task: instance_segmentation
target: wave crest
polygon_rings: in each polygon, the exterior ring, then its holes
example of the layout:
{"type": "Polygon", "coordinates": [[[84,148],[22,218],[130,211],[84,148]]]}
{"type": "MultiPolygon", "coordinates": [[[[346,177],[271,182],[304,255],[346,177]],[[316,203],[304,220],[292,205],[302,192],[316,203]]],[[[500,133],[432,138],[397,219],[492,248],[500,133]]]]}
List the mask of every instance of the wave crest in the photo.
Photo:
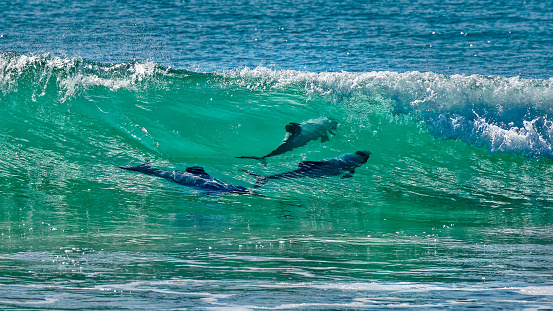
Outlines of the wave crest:
{"type": "Polygon", "coordinates": [[[44,96],[50,84],[55,83],[62,102],[76,95],[80,92],[94,86],[102,86],[114,91],[121,88],[134,89],[140,83],[158,74],[166,74],[168,70],[152,62],[136,63],[103,64],[86,61],[80,58],[64,58],[47,53],[43,54],[34,54],[0,53],[0,89],[4,95],[17,91],[21,85],[27,84],[32,90],[32,99],[36,100],[37,96],[44,96]]]}
{"type": "MultiPolygon", "coordinates": [[[[351,104],[351,98],[363,101],[355,103],[356,106],[381,104],[387,106],[391,115],[406,115],[419,122],[424,122],[433,136],[445,139],[459,139],[467,143],[481,147],[486,147],[492,153],[500,152],[522,154],[531,157],[545,156],[553,158],[552,122],[553,118],[553,79],[523,79],[519,77],[510,77],[471,75],[448,75],[429,72],[364,72],[360,73],[344,72],[323,72],[319,73],[288,70],[274,70],[263,67],[253,69],[245,68],[227,73],[227,76],[238,80],[239,84],[254,88],[282,88],[291,86],[304,88],[306,92],[332,96],[335,102],[351,104]]],[[[358,114],[361,109],[355,109],[349,113],[358,114]]]]}

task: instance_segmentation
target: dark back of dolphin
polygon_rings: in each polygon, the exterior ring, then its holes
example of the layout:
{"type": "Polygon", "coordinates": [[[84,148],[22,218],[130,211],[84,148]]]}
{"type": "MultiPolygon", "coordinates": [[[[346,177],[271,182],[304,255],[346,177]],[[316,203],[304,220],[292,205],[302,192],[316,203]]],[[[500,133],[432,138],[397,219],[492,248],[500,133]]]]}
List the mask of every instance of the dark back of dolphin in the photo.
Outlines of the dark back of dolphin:
{"type": "Polygon", "coordinates": [[[154,168],[152,168],[149,161],[141,165],[130,167],[118,167],[125,170],[134,171],[149,175],[160,177],[186,186],[193,187],[208,191],[217,192],[231,192],[236,193],[253,194],[250,190],[244,187],[230,184],[210,176],[202,167],[197,166],[189,167],[184,171],[172,171],[154,168]]]}
{"type": "Polygon", "coordinates": [[[335,158],[319,161],[305,161],[298,163],[298,169],[269,176],[263,176],[248,170],[241,170],[256,179],[256,183],[254,187],[260,187],[265,184],[271,179],[284,179],[308,177],[314,178],[319,177],[323,177],[337,175],[343,175],[342,178],[348,178],[353,176],[356,168],[367,162],[371,154],[369,151],[358,151],[352,154],[344,154],[335,158]]]}

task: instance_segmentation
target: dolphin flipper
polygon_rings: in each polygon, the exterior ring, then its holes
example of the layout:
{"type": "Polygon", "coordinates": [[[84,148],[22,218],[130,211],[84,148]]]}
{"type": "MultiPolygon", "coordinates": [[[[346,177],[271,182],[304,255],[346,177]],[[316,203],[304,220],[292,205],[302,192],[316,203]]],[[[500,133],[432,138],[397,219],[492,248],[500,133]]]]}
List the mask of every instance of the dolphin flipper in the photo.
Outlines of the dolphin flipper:
{"type": "Polygon", "coordinates": [[[353,168],[349,170],[340,178],[349,178],[353,177],[353,175],[355,172],[355,168],[353,168]]]}
{"type": "Polygon", "coordinates": [[[348,172],[344,174],[341,178],[349,178],[353,177],[353,172],[348,172]]]}

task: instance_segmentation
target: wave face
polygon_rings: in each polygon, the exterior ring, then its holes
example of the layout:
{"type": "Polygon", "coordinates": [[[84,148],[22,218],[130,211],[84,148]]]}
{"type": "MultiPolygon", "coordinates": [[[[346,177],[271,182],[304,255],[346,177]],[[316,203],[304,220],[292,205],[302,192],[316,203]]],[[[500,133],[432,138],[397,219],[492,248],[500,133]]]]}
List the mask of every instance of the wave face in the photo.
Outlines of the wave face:
{"type": "MultiPolygon", "coordinates": [[[[444,178],[444,196],[462,191],[466,197],[473,197],[472,189],[462,190],[466,181],[480,177],[483,172],[496,175],[496,168],[482,168],[482,163],[504,159],[522,165],[530,180],[540,179],[533,174],[552,159],[553,103],[553,80],[528,79],[473,75],[469,76],[413,72],[319,73],[263,68],[245,68],[216,73],[198,73],[164,68],[152,63],[132,63],[104,64],[38,54],[31,55],[3,53],[0,59],[2,102],[2,171],[9,177],[25,170],[46,169],[65,171],[59,182],[64,184],[73,178],[105,178],[117,173],[105,169],[112,166],[153,160],[162,165],[199,165],[238,179],[245,186],[251,181],[236,171],[243,168],[259,169],[254,162],[234,157],[246,155],[266,155],[280,143],[285,134],[284,124],[327,116],[339,121],[338,133],[327,143],[313,143],[270,160],[264,173],[293,168],[302,160],[317,160],[359,150],[371,150],[373,156],[361,174],[366,178],[394,179],[399,169],[406,170],[413,182],[419,183],[422,176],[445,167],[454,179],[444,178]]],[[[434,184],[420,183],[421,189],[436,189],[434,184]]],[[[485,191],[498,191],[484,184],[478,186],[485,191]]],[[[538,182],[536,191],[541,195],[546,193],[538,182]]]]}
{"type": "MultiPolygon", "coordinates": [[[[241,127],[247,118],[251,123],[280,124],[278,129],[266,129],[280,132],[292,115],[299,121],[320,115],[331,114],[342,121],[342,126],[367,128],[391,119],[408,118],[411,124],[424,123],[428,134],[436,138],[459,140],[486,149],[492,153],[513,153],[535,158],[545,157],[553,158],[551,142],[553,97],[553,80],[510,78],[474,75],[470,76],[414,72],[318,73],[287,70],[272,70],[264,67],[240,69],[213,74],[202,74],[163,68],[153,63],[128,63],[108,65],[88,62],[81,59],[67,59],[46,55],[24,55],[4,53],[0,57],[1,83],[5,112],[11,114],[6,120],[31,118],[44,119],[44,113],[53,118],[59,118],[61,106],[92,118],[99,112],[110,116],[111,120],[100,122],[120,129],[157,152],[162,152],[159,139],[147,132],[152,125],[132,122],[125,110],[144,109],[141,115],[147,116],[150,109],[136,102],[157,103],[155,114],[167,119],[157,121],[158,125],[178,123],[167,111],[182,109],[188,113],[200,110],[203,116],[220,121],[237,122],[236,127],[241,127]],[[119,113],[111,113],[95,96],[112,98],[112,107],[119,113]],[[271,109],[277,106],[275,118],[268,120],[260,119],[263,109],[271,109]],[[210,108],[223,109],[222,116],[205,111],[210,108]],[[220,101],[216,103],[211,95],[220,95],[220,101]],[[276,99],[265,93],[275,94],[276,99]],[[234,97],[229,101],[223,96],[234,97]],[[261,102],[266,97],[267,103],[261,102]]],[[[199,146],[204,144],[189,137],[192,132],[179,134],[192,144],[199,146]]],[[[245,135],[240,129],[226,135],[245,135]]],[[[169,128],[173,133],[182,132],[181,128],[169,128]]],[[[212,141],[216,142],[219,136],[214,135],[212,141]]]]}
{"type": "MultiPolygon", "coordinates": [[[[36,300],[39,283],[62,293],[70,286],[75,291],[65,303],[115,287],[121,294],[129,292],[128,301],[149,300],[149,292],[171,295],[202,283],[195,299],[207,308],[210,301],[230,307],[245,306],[201,282],[214,281],[237,294],[248,292],[247,280],[255,279],[260,290],[306,286],[286,300],[269,302],[271,307],[289,306],[325,288],[325,301],[310,306],[341,308],[371,306],[343,298],[344,291],[353,290],[356,297],[374,280],[388,282],[378,289],[404,298],[401,285],[423,291],[432,305],[433,293],[423,290],[425,282],[469,282],[493,281],[496,288],[511,288],[513,278],[522,285],[551,280],[551,255],[552,183],[553,80],[409,72],[319,73],[258,67],[208,73],[169,69],[153,63],[98,63],[76,58],[62,58],[46,54],[1,53],[0,58],[0,203],[1,248],[8,282],[19,285],[24,277],[33,287],[8,290],[16,296],[36,300]],[[241,170],[245,169],[266,175],[296,168],[300,161],[319,160],[358,150],[371,150],[371,159],[351,177],[271,181],[257,191],[263,196],[208,195],[153,177],[120,170],[118,166],[137,165],[150,159],[156,167],[180,169],[201,165],[211,175],[240,186],[251,187],[255,181],[241,170]],[[291,152],[267,159],[268,166],[236,156],[265,155],[282,142],[285,125],[326,116],[340,122],[329,142],[312,142],[291,152]],[[149,282],[158,277],[174,280],[173,285],[149,282]],[[74,289],[73,278],[80,278],[83,287],[74,289]],[[213,298],[201,296],[213,289],[213,298]],[[529,252],[540,258],[536,261],[528,256],[529,252]],[[61,275],[54,281],[46,276],[61,275]]],[[[242,303],[262,308],[263,302],[251,298],[242,303]]],[[[456,288],[449,288],[452,302],[459,298],[456,288]]],[[[22,306],[28,302],[12,300],[11,304],[22,306]]],[[[502,291],[490,299],[509,294],[502,291]]],[[[471,284],[465,293],[476,290],[471,284]]],[[[37,301],[45,306],[53,301],[37,301]]],[[[541,302],[550,296],[537,296],[541,302]]]]}

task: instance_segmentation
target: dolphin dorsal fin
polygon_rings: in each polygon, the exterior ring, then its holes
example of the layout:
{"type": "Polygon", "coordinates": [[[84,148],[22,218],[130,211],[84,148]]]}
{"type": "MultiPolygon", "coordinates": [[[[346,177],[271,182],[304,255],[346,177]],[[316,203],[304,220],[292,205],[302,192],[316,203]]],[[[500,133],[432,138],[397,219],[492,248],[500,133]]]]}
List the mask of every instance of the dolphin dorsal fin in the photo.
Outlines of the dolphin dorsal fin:
{"type": "Polygon", "coordinates": [[[285,126],[286,131],[292,134],[293,136],[294,134],[296,135],[300,133],[301,133],[301,127],[299,123],[294,123],[292,122],[285,126]]]}
{"type": "Polygon", "coordinates": [[[197,175],[205,175],[210,176],[205,172],[204,168],[197,166],[192,166],[194,167],[190,167],[186,168],[186,172],[197,175]]]}

